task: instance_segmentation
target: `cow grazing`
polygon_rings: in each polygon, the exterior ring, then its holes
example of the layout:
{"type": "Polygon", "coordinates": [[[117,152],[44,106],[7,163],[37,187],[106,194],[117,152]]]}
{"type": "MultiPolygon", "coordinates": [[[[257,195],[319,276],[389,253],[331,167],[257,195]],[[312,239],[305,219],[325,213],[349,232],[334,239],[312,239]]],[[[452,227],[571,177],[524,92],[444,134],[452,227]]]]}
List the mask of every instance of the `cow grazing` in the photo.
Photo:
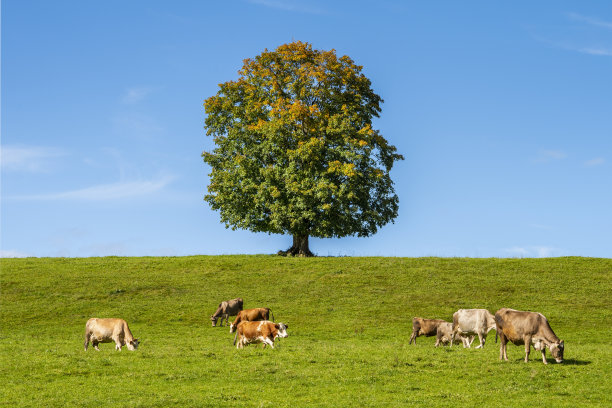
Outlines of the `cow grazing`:
{"type": "Polygon", "coordinates": [[[437,330],[438,326],[442,323],[447,323],[443,320],[437,319],[425,319],[417,317],[413,317],[413,331],[409,343],[410,345],[414,340],[414,344],[416,344],[416,337],[423,335],[427,337],[434,336],[437,334],[437,330]]]}
{"type": "Polygon", "coordinates": [[[449,344],[452,340],[457,344],[462,343],[465,348],[470,347],[475,337],[474,335],[464,335],[464,334],[453,336],[453,328],[452,323],[448,322],[444,322],[439,325],[437,329],[435,348],[442,344],[442,345],[449,344]]]}
{"type": "Polygon", "coordinates": [[[500,337],[500,359],[508,360],[506,347],[508,340],[516,345],[524,345],[526,354],[524,361],[528,362],[531,344],[537,350],[541,350],[543,363],[547,364],[545,353],[548,347],[557,363],[563,362],[564,345],[564,341],[559,339],[552,330],[545,316],[540,313],[524,311],[519,311],[506,308],[502,308],[495,313],[495,320],[498,333],[500,337]]]}
{"type": "Polygon", "coordinates": [[[223,326],[223,320],[225,319],[227,324],[229,324],[229,316],[236,316],[243,308],[243,298],[237,298],[230,300],[221,302],[218,307],[216,311],[210,318],[212,322],[212,326],[215,327],[218,319],[220,318],[220,326],[223,326]]]}
{"type": "Polygon", "coordinates": [[[237,330],[236,329],[237,325],[241,322],[246,321],[258,321],[269,320],[270,315],[272,315],[272,321],[274,321],[274,316],[269,308],[256,308],[252,309],[247,309],[243,310],[238,313],[236,318],[230,326],[230,334],[237,330]]]}
{"type": "Polygon", "coordinates": [[[121,351],[122,345],[127,345],[129,350],[136,350],[139,344],[138,340],[134,338],[125,320],[116,318],[91,318],[86,322],[84,349],[87,351],[90,340],[95,350],[99,351],[98,344],[103,343],[115,342],[117,350],[121,351]]]}
{"type": "Polygon", "coordinates": [[[488,332],[496,328],[495,318],[487,309],[461,309],[453,314],[453,336],[477,335],[479,339],[480,343],[476,348],[482,348],[485,344],[488,332]]]}
{"type": "Polygon", "coordinates": [[[238,324],[234,340],[234,344],[239,349],[244,348],[244,346],[253,343],[263,343],[263,349],[268,345],[274,349],[274,340],[278,337],[288,337],[287,331],[288,325],[281,323],[275,323],[268,321],[243,321],[238,324]]]}

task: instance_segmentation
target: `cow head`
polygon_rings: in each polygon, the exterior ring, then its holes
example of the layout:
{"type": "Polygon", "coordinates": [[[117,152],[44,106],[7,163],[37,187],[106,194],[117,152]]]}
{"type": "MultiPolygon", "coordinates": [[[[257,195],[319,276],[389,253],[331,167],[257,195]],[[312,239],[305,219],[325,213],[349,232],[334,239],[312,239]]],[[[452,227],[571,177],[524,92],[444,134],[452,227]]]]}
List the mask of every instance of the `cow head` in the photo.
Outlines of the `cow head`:
{"type": "Polygon", "coordinates": [[[561,341],[557,343],[553,343],[549,345],[549,348],[551,352],[557,363],[562,363],[563,361],[564,346],[564,342],[562,339],[561,341]]]}
{"type": "Polygon", "coordinates": [[[211,315],[210,320],[211,318],[212,326],[212,327],[216,327],[217,320],[218,318],[214,316],[216,315],[211,315]]]}
{"type": "Polygon", "coordinates": [[[277,323],[276,322],[275,327],[278,331],[277,333],[277,337],[279,337],[283,338],[288,337],[287,331],[288,325],[281,323],[277,323]]]}
{"type": "Polygon", "coordinates": [[[139,345],[139,341],[138,339],[134,339],[131,341],[127,342],[127,348],[132,351],[137,349],[139,345]]]}
{"type": "Polygon", "coordinates": [[[236,331],[237,325],[234,325],[234,323],[231,323],[230,326],[230,333],[234,333],[236,331]]]}

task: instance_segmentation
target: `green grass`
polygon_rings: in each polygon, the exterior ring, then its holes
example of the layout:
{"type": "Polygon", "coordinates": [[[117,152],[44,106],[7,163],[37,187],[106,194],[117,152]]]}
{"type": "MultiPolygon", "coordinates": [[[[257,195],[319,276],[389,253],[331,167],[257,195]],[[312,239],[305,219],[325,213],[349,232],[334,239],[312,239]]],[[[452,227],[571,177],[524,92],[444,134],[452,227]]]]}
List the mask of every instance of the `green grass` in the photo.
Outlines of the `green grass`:
{"type": "Polygon", "coordinates": [[[138,407],[195,406],[227,407],[406,406],[545,406],[549,407],[610,406],[612,402],[612,360],[610,350],[612,306],[612,259],[561,258],[539,259],[359,258],[322,258],[300,259],[271,256],[206,256],[170,258],[1,259],[0,406],[128,406],[138,407]],[[509,362],[499,362],[499,348],[491,331],[485,349],[434,348],[435,338],[418,337],[416,346],[408,344],[413,316],[450,319],[458,308],[486,308],[493,312],[502,307],[542,312],[566,346],[564,364],[542,364],[539,352],[531,351],[531,361],[525,365],[523,347],[508,345],[509,362]],[[209,317],[221,300],[242,296],[246,307],[270,306],[277,320],[289,324],[289,337],[280,340],[275,350],[252,346],[236,351],[227,328],[211,328],[209,317]],[[142,343],[138,351],[115,352],[113,344],[100,344],[101,351],[83,350],[84,325],[89,317],[122,317],[142,343]]]}

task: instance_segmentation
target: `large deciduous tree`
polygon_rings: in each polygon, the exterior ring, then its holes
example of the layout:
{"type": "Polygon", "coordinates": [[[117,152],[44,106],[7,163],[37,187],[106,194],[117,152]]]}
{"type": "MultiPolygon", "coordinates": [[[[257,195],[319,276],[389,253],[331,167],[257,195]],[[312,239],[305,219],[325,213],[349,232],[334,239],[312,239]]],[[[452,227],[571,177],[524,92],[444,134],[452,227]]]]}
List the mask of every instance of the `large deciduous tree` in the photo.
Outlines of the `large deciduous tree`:
{"type": "Polygon", "coordinates": [[[379,116],[382,100],[371,88],[371,81],[361,73],[362,69],[347,56],[337,57],[335,50],[325,51],[316,50],[308,43],[292,42],[244,61],[237,80],[219,84],[219,92],[204,102],[206,114],[205,127],[208,135],[214,138],[215,148],[202,154],[204,160],[212,169],[206,200],[214,210],[219,210],[222,222],[228,227],[268,233],[292,234],[294,245],[282,254],[312,256],[307,240],[310,236],[324,238],[355,235],[368,237],[397,216],[398,202],[389,173],[395,161],[403,158],[372,126],[372,119],[379,116]]]}

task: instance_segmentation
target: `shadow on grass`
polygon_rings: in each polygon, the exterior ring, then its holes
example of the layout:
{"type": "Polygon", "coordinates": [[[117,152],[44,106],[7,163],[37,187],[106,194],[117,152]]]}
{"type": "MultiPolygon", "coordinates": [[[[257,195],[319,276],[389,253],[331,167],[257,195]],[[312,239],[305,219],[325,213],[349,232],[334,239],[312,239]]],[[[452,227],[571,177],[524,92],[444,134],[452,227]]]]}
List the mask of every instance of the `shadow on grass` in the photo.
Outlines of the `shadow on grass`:
{"type": "Polygon", "coordinates": [[[585,360],[569,359],[564,359],[562,363],[560,364],[567,365],[577,365],[581,366],[584,365],[588,365],[592,363],[593,362],[585,360]]]}
{"type": "MultiPolygon", "coordinates": [[[[585,360],[569,359],[564,359],[562,363],[558,363],[552,358],[547,358],[548,365],[572,365],[579,366],[588,365],[592,363],[592,361],[585,360]]],[[[505,363],[511,362],[518,363],[524,363],[524,358],[519,358],[517,359],[513,359],[505,363]]],[[[535,359],[530,358],[529,363],[539,362],[541,365],[542,361],[541,358],[535,359]]]]}

